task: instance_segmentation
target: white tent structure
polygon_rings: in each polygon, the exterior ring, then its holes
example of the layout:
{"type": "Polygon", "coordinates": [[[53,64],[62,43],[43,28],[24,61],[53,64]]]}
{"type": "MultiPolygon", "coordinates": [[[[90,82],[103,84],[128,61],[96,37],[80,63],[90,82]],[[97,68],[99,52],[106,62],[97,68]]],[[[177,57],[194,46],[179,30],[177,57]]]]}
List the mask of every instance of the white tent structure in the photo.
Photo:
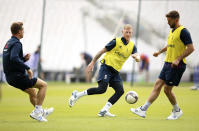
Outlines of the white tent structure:
{"type": "MultiPolygon", "coordinates": [[[[136,19],[138,7],[138,1],[134,0],[57,0],[46,0],[46,8],[42,49],[42,57],[43,63],[42,63],[44,70],[57,71],[65,71],[72,70],[72,68],[80,65],[80,53],[84,51],[94,55],[112,39],[116,36],[113,35],[119,36],[122,25],[121,18],[123,22],[126,17],[133,25],[136,23],[136,19]]],[[[196,51],[188,58],[188,64],[192,67],[199,63],[198,55],[199,57],[199,47],[197,43],[199,42],[198,31],[199,27],[198,23],[199,19],[199,1],[168,1],[142,1],[141,11],[140,36],[137,44],[139,52],[145,52],[150,57],[150,69],[155,73],[156,78],[161,68],[164,59],[164,55],[157,58],[152,57],[152,53],[165,45],[167,39],[167,35],[169,31],[169,27],[166,20],[165,15],[169,10],[179,10],[181,17],[181,24],[185,26],[190,31],[196,51]]],[[[0,0],[0,46],[1,54],[4,45],[10,37],[10,26],[13,21],[24,21],[25,35],[22,41],[24,50],[26,53],[33,52],[40,43],[42,16],[42,0],[0,0]]],[[[130,58],[125,64],[121,71],[125,72],[132,72],[132,59],[130,58]]],[[[135,37],[131,38],[134,42],[135,37]]]]}

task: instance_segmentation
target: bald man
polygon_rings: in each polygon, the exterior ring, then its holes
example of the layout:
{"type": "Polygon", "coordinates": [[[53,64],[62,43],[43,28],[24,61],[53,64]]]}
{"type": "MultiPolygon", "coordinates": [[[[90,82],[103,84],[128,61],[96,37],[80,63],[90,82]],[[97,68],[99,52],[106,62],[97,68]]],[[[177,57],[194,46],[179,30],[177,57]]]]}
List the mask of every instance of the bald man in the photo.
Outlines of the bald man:
{"type": "Polygon", "coordinates": [[[131,25],[127,24],[128,25],[124,25],[122,32],[123,37],[119,38],[116,38],[109,42],[104,48],[100,50],[92,60],[88,66],[87,69],[87,73],[91,73],[96,62],[100,57],[101,55],[105,53],[104,57],[101,61],[101,66],[99,72],[97,81],[98,83],[98,87],[92,88],[90,88],[81,92],[76,91],[78,90],[73,91],[72,95],[69,100],[69,106],[72,107],[78,99],[82,97],[82,96],[98,94],[102,94],[106,92],[108,85],[114,89],[115,93],[108,101],[98,114],[98,116],[102,117],[107,116],[112,117],[116,116],[109,112],[110,107],[116,103],[123,94],[124,92],[123,87],[123,83],[119,73],[124,63],[128,58],[131,54],[137,63],[138,61],[139,63],[140,57],[137,53],[137,49],[133,42],[131,41],[130,40],[132,36],[133,30],[131,25]]]}

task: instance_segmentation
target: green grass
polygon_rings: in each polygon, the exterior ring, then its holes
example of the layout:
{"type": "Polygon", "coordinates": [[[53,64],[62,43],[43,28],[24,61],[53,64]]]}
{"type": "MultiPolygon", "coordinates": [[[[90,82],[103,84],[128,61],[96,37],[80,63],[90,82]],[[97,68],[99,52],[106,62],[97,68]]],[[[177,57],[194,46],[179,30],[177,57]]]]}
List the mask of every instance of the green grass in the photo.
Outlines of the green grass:
{"type": "Polygon", "coordinates": [[[189,87],[193,84],[181,84],[180,87],[174,88],[175,93],[180,106],[183,111],[183,115],[180,119],[175,121],[169,121],[164,119],[170,114],[172,107],[166,97],[162,91],[159,97],[152,105],[148,110],[147,115],[145,119],[139,117],[131,113],[130,110],[131,107],[137,107],[143,104],[146,100],[150,93],[152,89],[152,85],[148,86],[145,84],[136,84],[132,89],[128,83],[124,83],[125,93],[130,90],[136,91],[139,95],[139,99],[137,103],[133,105],[127,104],[124,99],[124,94],[120,99],[111,109],[110,112],[118,116],[114,118],[103,118],[97,117],[97,114],[107,101],[108,99],[114,92],[113,88],[108,88],[107,92],[102,95],[96,95],[92,96],[84,97],[78,101],[76,105],[72,108],[68,108],[68,99],[75,88],[80,91],[90,88],[88,87],[96,86],[96,84],[69,84],[54,82],[50,82],[48,85],[48,89],[46,98],[43,107],[49,107],[53,106],[55,109],[54,113],[48,117],[48,123],[41,123],[36,121],[29,118],[29,114],[33,109],[32,105],[29,102],[28,95],[14,88],[4,84],[2,90],[2,98],[0,102],[0,131],[29,131],[44,130],[49,131],[53,130],[60,131],[62,130],[67,131],[129,131],[127,130],[136,131],[199,131],[199,91],[190,91],[189,87]]]}

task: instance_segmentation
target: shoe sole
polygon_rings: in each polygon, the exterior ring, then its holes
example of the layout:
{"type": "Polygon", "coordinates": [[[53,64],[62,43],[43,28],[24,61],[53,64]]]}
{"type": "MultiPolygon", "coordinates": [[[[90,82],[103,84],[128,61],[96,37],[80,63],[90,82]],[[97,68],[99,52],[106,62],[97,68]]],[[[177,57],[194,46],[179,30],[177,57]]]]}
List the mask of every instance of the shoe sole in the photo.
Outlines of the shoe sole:
{"type": "Polygon", "coordinates": [[[115,117],[115,115],[113,116],[105,115],[107,114],[102,115],[98,113],[98,116],[101,117],[115,117]]]}
{"type": "Polygon", "coordinates": [[[72,102],[71,97],[68,102],[69,107],[72,108],[73,104],[72,106],[71,102],[72,104],[71,100],[72,102]]]}
{"type": "Polygon", "coordinates": [[[31,118],[40,122],[48,122],[46,121],[42,121],[38,120],[30,115],[29,115],[31,118]]]}
{"type": "Polygon", "coordinates": [[[116,117],[114,116],[102,115],[98,114],[99,117],[116,117]]]}
{"type": "Polygon", "coordinates": [[[104,117],[104,115],[98,114],[99,117],[104,117]]]}
{"type": "Polygon", "coordinates": [[[145,118],[145,116],[142,116],[136,113],[135,111],[136,110],[131,108],[130,111],[139,116],[143,118],[145,118]]]}

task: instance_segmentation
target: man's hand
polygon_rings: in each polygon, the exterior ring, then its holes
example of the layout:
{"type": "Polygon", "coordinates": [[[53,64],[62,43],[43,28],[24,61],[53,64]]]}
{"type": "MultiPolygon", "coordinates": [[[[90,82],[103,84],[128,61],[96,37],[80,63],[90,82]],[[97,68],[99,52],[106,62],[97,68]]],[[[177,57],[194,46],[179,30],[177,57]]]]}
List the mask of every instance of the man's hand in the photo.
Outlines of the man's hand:
{"type": "Polygon", "coordinates": [[[92,72],[93,70],[94,64],[91,60],[91,62],[87,67],[86,71],[88,74],[92,72]]]}
{"type": "Polygon", "coordinates": [[[31,55],[29,53],[24,56],[24,60],[27,61],[29,60],[31,55]]]}
{"type": "Polygon", "coordinates": [[[158,51],[153,53],[154,58],[155,57],[159,57],[157,56],[160,55],[162,53],[167,51],[167,46],[165,46],[165,47],[158,51]]]}
{"type": "Polygon", "coordinates": [[[134,58],[136,62],[140,62],[140,55],[136,53],[137,54],[132,54],[133,60],[134,58]]]}
{"type": "Polygon", "coordinates": [[[180,61],[181,60],[177,59],[176,60],[172,62],[171,67],[177,67],[179,65],[180,61]]]}
{"type": "Polygon", "coordinates": [[[153,55],[154,57],[158,57],[159,53],[160,54],[159,50],[158,52],[154,52],[153,55]]]}
{"type": "Polygon", "coordinates": [[[33,73],[31,69],[27,70],[27,72],[30,80],[31,79],[33,78],[33,73]]]}

